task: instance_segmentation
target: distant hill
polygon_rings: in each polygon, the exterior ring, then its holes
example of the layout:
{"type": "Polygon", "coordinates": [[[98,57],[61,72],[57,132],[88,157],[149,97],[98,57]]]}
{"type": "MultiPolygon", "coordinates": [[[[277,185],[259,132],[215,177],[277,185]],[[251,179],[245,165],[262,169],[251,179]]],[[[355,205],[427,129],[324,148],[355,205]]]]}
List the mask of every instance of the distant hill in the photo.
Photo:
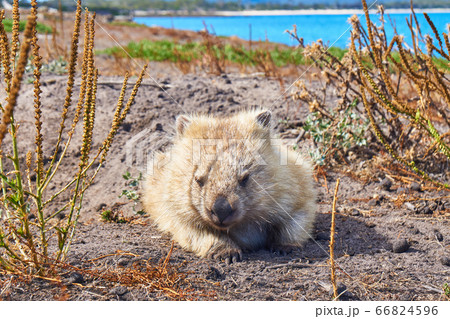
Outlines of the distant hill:
{"type": "MultiPolygon", "coordinates": [[[[235,10],[254,9],[258,10],[277,9],[309,9],[313,8],[318,9],[362,9],[361,0],[164,0],[129,0],[125,1],[121,0],[84,0],[81,2],[92,10],[98,12],[106,12],[116,14],[125,14],[131,10],[184,10],[195,11],[199,9],[208,10],[235,10]]],[[[414,8],[450,8],[450,0],[414,0],[414,8]]],[[[410,4],[410,0],[378,0],[376,4],[382,4],[387,8],[409,8],[410,4]]],[[[62,0],[62,5],[65,10],[74,10],[75,0],[62,0]]],[[[58,8],[58,0],[41,0],[39,5],[46,5],[50,7],[58,8]]],[[[25,5],[29,5],[28,1],[23,0],[19,1],[25,5]]],[[[369,5],[375,0],[366,0],[369,5]]],[[[5,2],[12,3],[12,0],[5,0],[5,2]]]]}

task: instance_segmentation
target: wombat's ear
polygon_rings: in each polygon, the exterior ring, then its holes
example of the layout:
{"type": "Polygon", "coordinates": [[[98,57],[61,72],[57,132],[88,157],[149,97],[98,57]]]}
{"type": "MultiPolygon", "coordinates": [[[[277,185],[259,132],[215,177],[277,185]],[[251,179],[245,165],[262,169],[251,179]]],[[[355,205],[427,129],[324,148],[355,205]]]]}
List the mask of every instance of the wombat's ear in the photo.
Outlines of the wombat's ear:
{"type": "Polygon", "coordinates": [[[177,117],[176,122],[176,126],[177,134],[178,136],[182,136],[186,129],[191,123],[191,120],[187,117],[185,115],[181,115],[177,117]]]}
{"type": "Polygon", "coordinates": [[[256,116],[256,122],[266,128],[269,128],[270,126],[271,116],[271,112],[269,111],[265,111],[260,113],[256,116]]]}

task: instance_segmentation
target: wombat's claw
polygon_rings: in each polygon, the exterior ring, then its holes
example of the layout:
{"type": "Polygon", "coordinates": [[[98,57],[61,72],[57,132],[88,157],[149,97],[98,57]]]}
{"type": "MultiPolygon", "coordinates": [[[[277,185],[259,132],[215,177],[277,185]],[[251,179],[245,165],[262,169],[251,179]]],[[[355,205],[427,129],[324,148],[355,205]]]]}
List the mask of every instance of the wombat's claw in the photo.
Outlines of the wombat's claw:
{"type": "Polygon", "coordinates": [[[270,246],[270,252],[281,256],[285,256],[293,251],[295,247],[290,245],[275,245],[277,244],[270,246]]]}
{"type": "Polygon", "coordinates": [[[229,264],[238,262],[242,260],[242,252],[240,249],[230,248],[224,248],[216,251],[215,251],[209,255],[210,258],[218,260],[224,260],[226,264],[229,264]]]}

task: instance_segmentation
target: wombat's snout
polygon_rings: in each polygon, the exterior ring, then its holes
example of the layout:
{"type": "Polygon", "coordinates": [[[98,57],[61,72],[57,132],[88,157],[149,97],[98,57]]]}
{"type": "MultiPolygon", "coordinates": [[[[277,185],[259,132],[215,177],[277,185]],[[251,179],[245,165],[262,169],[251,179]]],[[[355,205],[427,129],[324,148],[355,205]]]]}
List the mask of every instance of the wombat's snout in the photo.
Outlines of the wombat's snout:
{"type": "Polygon", "coordinates": [[[233,210],[230,204],[226,198],[222,196],[218,196],[215,201],[213,206],[211,210],[211,216],[214,222],[219,225],[226,224],[226,219],[233,214],[233,210]]]}

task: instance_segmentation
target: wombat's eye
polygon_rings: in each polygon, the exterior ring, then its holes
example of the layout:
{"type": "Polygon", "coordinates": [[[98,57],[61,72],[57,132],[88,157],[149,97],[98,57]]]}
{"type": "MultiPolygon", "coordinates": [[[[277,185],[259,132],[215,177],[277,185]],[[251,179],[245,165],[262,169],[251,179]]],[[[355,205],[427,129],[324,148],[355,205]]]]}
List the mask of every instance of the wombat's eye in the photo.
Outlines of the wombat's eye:
{"type": "Polygon", "coordinates": [[[197,183],[200,187],[203,187],[205,182],[205,178],[203,177],[195,176],[194,178],[197,183]]]}
{"type": "Polygon", "coordinates": [[[247,183],[249,179],[249,175],[250,177],[249,173],[246,173],[240,177],[239,180],[239,185],[241,186],[245,186],[247,183]]]}

